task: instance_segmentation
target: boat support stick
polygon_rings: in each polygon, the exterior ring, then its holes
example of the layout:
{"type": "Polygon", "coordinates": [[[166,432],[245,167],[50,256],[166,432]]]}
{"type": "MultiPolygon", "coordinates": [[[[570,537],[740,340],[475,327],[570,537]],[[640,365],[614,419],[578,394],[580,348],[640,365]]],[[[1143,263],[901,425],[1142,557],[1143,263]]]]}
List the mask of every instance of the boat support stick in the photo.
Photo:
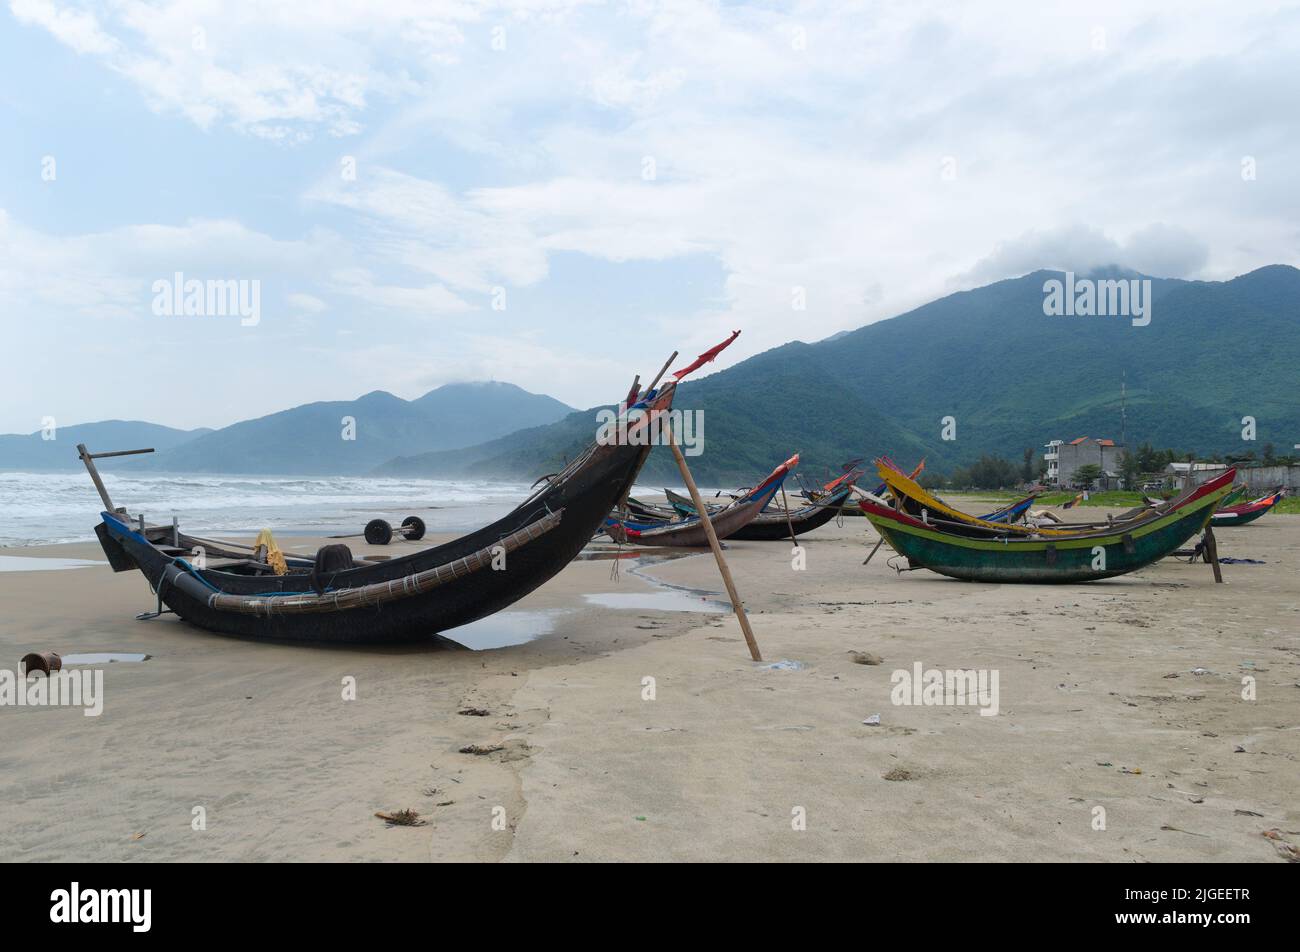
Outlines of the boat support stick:
{"type": "Polygon", "coordinates": [[[668,441],[682,477],[688,489],[716,560],[723,580],[753,660],[759,663],[763,660],[722,551],[706,506],[701,496],[670,426],[664,426],[668,441]]]}
{"type": "Polygon", "coordinates": [[[781,488],[783,503],[785,510],[787,524],[790,534],[792,545],[797,548],[799,544],[796,540],[796,535],[793,529],[789,507],[783,482],[781,488]]]}
{"type": "Polygon", "coordinates": [[[1222,583],[1223,581],[1217,550],[1217,543],[1213,531],[1212,526],[1207,523],[1204,536],[1205,552],[1208,560],[1212,565],[1215,583],[1222,583]]]}

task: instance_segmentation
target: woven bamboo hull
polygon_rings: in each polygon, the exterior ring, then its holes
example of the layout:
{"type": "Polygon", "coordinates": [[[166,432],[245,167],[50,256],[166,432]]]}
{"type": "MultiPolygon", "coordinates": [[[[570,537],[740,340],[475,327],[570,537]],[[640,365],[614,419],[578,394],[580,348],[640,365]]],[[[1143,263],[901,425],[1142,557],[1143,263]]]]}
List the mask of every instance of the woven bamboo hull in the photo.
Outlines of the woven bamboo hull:
{"type": "MultiPolygon", "coordinates": [[[[396,559],[343,571],[332,577],[331,589],[345,599],[355,588],[389,586],[397,595],[381,603],[299,613],[291,610],[293,604],[320,600],[311,592],[296,596],[307,585],[304,575],[247,575],[211,570],[193,572],[113,514],[103,513],[106,551],[116,558],[129,558],[161,595],[162,602],[186,621],[212,631],[251,639],[297,642],[384,643],[424,640],[500,611],[547,581],[572,561],[634,481],[649,452],[649,446],[597,445],[584,464],[497,522],[452,542],[396,559]],[[524,540],[506,554],[504,570],[474,566],[483,553],[513,534],[523,534],[524,540]],[[406,593],[409,578],[450,566],[449,578],[426,592],[406,593]],[[527,530],[549,518],[555,524],[529,541],[527,530]]],[[[670,385],[654,408],[667,410],[673,397],[670,385]]]]}

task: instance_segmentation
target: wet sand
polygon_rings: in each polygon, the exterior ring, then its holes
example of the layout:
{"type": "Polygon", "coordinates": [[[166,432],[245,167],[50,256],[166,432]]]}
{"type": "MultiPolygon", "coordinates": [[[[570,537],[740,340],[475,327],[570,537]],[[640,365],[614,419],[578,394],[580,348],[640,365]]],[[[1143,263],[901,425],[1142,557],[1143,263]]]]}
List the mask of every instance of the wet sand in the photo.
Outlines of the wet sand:
{"type": "MultiPolygon", "coordinates": [[[[28,650],[145,652],[147,662],[106,664],[104,713],[95,719],[69,708],[0,708],[0,860],[932,860],[1281,861],[1268,829],[1300,845],[1300,558],[1300,517],[1272,515],[1249,527],[1219,531],[1220,555],[1263,559],[1266,565],[1225,565],[1226,585],[1214,586],[1209,565],[1167,561],[1117,580],[1068,586],[1000,586],[956,582],[922,571],[897,575],[882,550],[865,570],[860,563],[876,538],[863,519],[848,519],[805,536],[806,570],[792,570],[789,543],[731,542],[727,553],[767,665],[751,663],[734,615],[662,609],[709,607],[723,590],[708,552],[651,565],[580,560],[476,634],[486,644],[542,633],[523,645],[478,651],[437,648],[323,648],[258,644],[207,633],[168,617],[136,621],[155,601],[138,573],[115,575],[104,565],[48,571],[0,571],[0,668],[14,669],[28,650]],[[891,673],[923,668],[995,670],[999,677],[999,714],[984,717],[972,706],[892,705],[891,673]],[[584,595],[669,595],[653,607],[613,608],[584,595]],[[418,810],[426,825],[390,828],[375,811],[418,810]],[[852,650],[880,655],[880,665],[854,664],[852,650]],[[486,755],[459,753],[467,744],[501,748],[486,755]],[[1255,679],[1256,701],[1241,698],[1246,677],[1255,679]],[[356,678],[356,700],[342,698],[347,677],[356,678]],[[207,829],[194,830],[195,807],[202,807],[207,829]]],[[[0,556],[103,559],[95,543],[2,551],[0,556]]]]}

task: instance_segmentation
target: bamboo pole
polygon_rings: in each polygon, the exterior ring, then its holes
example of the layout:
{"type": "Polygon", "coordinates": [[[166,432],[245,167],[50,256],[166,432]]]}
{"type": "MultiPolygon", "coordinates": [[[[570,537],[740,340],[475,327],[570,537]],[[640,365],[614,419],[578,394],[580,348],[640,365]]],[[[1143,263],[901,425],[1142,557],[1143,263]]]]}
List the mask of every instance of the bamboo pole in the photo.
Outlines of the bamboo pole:
{"type": "Polygon", "coordinates": [[[662,376],[667,372],[672,362],[678,357],[678,352],[674,351],[650,384],[646,389],[650,391],[654,390],[662,376]]]}
{"type": "Polygon", "coordinates": [[[687,465],[685,458],[677,444],[671,426],[665,426],[668,442],[676,461],[682,477],[688,489],[716,560],[723,580],[753,660],[759,663],[763,660],[722,551],[706,507],[687,465]]]}
{"type": "Polygon", "coordinates": [[[78,454],[85,465],[100,496],[107,512],[115,512],[116,510],[94,462],[94,456],[88,452],[85,444],[77,444],[78,454]]]}
{"type": "Polygon", "coordinates": [[[783,501],[783,505],[785,509],[787,525],[790,532],[791,541],[793,546],[798,547],[798,543],[796,540],[796,535],[793,528],[788,502],[783,482],[781,488],[781,492],[783,501]]]}
{"type": "Polygon", "coordinates": [[[1205,548],[1207,559],[1212,565],[1215,583],[1222,583],[1223,581],[1220,565],[1217,552],[1217,543],[1211,526],[1207,524],[1204,536],[1205,548]]]}

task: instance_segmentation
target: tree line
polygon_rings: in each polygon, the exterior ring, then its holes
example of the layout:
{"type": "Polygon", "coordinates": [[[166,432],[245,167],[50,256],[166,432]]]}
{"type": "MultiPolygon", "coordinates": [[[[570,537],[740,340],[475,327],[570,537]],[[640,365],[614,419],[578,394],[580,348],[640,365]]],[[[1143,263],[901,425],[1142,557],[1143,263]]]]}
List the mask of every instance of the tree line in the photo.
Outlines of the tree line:
{"type": "MultiPolygon", "coordinates": [[[[968,466],[955,468],[946,475],[928,470],[921,476],[920,483],[928,488],[975,489],[1008,489],[1043,480],[1046,472],[1046,463],[1033,448],[1026,448],[1019,462],[987,454],[968,466]]],[[[1123,451],[1118,462],[1118,469],[1127,487],[1135,488],[1143,478],[1161,478],[1169,464],[1176,462],[1206,462],[1227,464],[1296,465],[1300,459],[1291,455],[1277,455],[1273,444],[1265,443],[1258,454],[1253,450],[1238,454],[1217,454],[1203,458],[1194,453],[1169,448],[1157,449],[1148,442],[1142,444],[1134,451],[1123,451]]],[[[1086,464],[1075,471],[1073,482],[1083,488],[1091,488],[1103,475],[1098,464],[1086,464]]]]}

